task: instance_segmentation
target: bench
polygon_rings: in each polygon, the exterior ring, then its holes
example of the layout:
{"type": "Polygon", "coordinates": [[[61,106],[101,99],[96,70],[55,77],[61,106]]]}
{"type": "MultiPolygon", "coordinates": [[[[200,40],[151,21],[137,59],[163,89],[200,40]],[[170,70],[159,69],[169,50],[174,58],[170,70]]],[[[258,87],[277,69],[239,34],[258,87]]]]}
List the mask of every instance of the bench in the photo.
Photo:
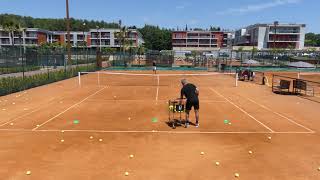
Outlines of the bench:
{"type": "Polygon", "coordinates": [[[291,81],[286,80],[282,80],[281,78],[280,83],[280,85],[279,86],[275,86],[274,85],[273,90],[275,89],[279,92],[281,93],[284,91],[282,90],[287,90],[288,93],[290,93],[290,87],[291,81]]]}

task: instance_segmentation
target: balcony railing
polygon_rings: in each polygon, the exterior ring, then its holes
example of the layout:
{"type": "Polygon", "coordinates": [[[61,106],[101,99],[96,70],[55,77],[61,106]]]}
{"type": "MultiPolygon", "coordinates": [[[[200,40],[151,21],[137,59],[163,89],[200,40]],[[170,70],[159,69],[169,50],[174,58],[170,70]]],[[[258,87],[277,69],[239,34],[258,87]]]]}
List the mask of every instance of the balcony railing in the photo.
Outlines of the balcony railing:
{"type": "Polygon", "coordinates": [[[274,41],[279,42],[279,41],[288,42],[295,42],[300,40],[296,38],[278,38],[274,39],[272,38],[268,40],[272,42],[274,41]]]}
{"type": "MultiPolygon", "coordinates": [[[[278,30],[277,28],[276,33],[279,34],[287,34],[296,33],[300,33],[300,31],[298,30],[279,30],[281,29],[278,30]]],[[[272,30],[268,32],[271,34],[275,34],[275,30],[272,30]]]]}

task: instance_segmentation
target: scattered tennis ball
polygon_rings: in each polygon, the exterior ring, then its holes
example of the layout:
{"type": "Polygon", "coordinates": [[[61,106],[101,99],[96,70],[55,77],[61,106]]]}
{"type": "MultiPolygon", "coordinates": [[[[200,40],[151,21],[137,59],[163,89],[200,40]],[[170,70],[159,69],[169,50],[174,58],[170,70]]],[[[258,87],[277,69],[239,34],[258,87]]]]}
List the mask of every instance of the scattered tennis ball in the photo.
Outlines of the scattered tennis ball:
{"type": "Polygon", "coordinates": [[[254,152],[250,151],[247,153],[251,154],[254,152]]]}
{"type": "Polygon", "coordinates": [[[62,142],[64,142],[63,138],[61,141],[62,142]]]}
{"type": "Polygon", "coordinates": [[[235,173],[235,177],[238,178],[240,176],[239,173],[235,173]]]}
{"type": "Polygon", "coordinates": [[[129,176],[129,172],[125,172],[125,176],[129,176]]]}
{"type": "Polygon", "coordinates": [[[218,166],[221,164],[218,162],[214,163],[218,166]]]}
{"type": "Polygon", "coordinates": [[[152,122],[154,123],[158,122],[158,119],[156,118],[152,118],[152,122]]]}
{"type": "Polygon", "coordinates": [[[229,120],[224,120],[225,125],[226,124],[229,124],[229,120]]]}
{"type": "Polygon", "coordinates": [[[100,139],[98,140],[101,142],[104,140],[100,139]]]}
{"type": "Polygon", "coordinates": [[[79,124],[80,121],[78,120],[74,120],[73,123],[75,124],[79,124]]]}
{"type": "Polygon", "coordinates": [[[199,154],[203,155],[206,153],[202,152],[199,154]]]}
{"type": "Polygon", "coordinates": [[[132,158],[135,156],[131,154],[129,157],[132,158]]]}
{"type": "Polygon", "coordinates": [[[31,171],[27,171],[26,174],[27,175],[31,175],[31,171]]]}

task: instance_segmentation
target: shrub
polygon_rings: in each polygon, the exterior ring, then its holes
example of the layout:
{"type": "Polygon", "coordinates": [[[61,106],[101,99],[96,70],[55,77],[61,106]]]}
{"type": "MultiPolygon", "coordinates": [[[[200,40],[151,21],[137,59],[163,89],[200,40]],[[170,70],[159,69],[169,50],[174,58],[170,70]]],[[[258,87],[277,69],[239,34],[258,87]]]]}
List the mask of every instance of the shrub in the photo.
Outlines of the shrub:
{"type": "Polygon", "coordinates": [[[17,92],[32,88],[51,83],[59,81],[77,76],[79,71],[93,71],[97,70],[97,69],[96,65],[92,65],[88,66],[88,68],[85,66],[73,68],[66,71],[64,70],[54,71],[45,73],[37,74],[31,76],[21,77],[13,77],[1,78],[0,81],[0,96],[6,95],[8,94],[17,92]]]}

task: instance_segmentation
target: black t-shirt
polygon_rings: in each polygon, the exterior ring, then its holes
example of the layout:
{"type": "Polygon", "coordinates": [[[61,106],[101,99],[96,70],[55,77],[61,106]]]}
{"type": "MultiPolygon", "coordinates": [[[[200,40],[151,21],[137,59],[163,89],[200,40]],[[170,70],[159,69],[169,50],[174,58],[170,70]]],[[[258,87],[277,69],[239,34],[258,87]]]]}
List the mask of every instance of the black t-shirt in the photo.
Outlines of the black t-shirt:
{"type": "Polygon", "coordinates": [[[157,63],[153,62],[153,66],[156,66],[156,64],[157,63]]]}
{"type": "Polygon", "coordinates": [[[191,84],[187,83],[189,84],[184,85],[182,89],[181,90],[181,97],[182,99],[184,95],[187,99],[187,100],[191,100],[194,101],[198,100],[198,94],[196,92],[197,87],[195,85],[191,84]]]}

